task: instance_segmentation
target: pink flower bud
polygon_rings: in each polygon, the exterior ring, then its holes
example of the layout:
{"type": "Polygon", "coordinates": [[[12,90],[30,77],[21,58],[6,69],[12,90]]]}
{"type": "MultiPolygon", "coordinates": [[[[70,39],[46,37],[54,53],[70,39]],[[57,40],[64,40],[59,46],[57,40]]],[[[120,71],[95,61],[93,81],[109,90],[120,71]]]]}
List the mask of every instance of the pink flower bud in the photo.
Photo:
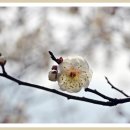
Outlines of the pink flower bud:
{"type": "Polygon", "coordinates": [[[58,64],[61,64],[63,62],[63,58],[61,57],[57,59],[58,64]]]}
{"type": "Polygon", "coordinates": [[[57,65],[53,65],[51,69],[53,70],[57,70],[57,65]]]}

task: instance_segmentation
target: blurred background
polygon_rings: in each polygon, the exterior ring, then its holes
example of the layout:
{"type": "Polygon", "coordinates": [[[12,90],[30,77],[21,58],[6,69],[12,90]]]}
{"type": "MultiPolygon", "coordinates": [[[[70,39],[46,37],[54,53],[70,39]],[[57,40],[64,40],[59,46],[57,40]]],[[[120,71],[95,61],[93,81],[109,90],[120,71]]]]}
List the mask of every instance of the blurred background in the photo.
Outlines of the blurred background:
{"type": "MultiPolygon", "coordinates": [[[[111,97],[123,98],[123,96],[108,85],[104,77],[105,75],[116,86],[125,92],[130,95],[130,41],[130,8],[116,7],[38,7],[0,7],[0,52],[6,57],[7,63],[5,67],[8,73],[18,79],[51,88],[54,88],[60,91],[56,82],[52,82],[48,80],[48,72],[53,64],[55,64],[50,58],[48,51],[51,50],[57,57],[71,55],[80,55],[86,58],[93,71],[93,76],[89,87],[97,90],[111,97]]],[[[88,103],[71,100],[67,100],[66,98],[48,92],[25,86],[20,86],[15,83],[4,78],[0,77],[0,122],[3,123],[73,123],[130,123],[130,103],[128,103],[112,107],[101,106],[88,103]]],[[[83,89],[80,93],[73,94],[77,96],[84,96],[95,99],[104,100],[90,93],[86,93],[83,89]]]]}

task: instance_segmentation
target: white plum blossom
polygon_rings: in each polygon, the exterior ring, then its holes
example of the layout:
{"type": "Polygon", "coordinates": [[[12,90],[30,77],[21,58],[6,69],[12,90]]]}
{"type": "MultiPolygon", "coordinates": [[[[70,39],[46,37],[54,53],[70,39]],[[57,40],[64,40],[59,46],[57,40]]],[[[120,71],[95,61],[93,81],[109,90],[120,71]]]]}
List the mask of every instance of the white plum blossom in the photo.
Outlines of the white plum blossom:
{"type": "Polygon", "coordinates": [[[80,91],[83,87],[86,88],[88,87],[92,77],[92,72],[87,62],[85,58],[78,56],[74,56],[76,57],[71,57],[63,58],[63,62],[60,64],[59,65],[59,71],[60,71],[57,78],[58,78],[57,80],[60,88],[62,91],[66,91],[71,93],[75,93],[80,91]]]}

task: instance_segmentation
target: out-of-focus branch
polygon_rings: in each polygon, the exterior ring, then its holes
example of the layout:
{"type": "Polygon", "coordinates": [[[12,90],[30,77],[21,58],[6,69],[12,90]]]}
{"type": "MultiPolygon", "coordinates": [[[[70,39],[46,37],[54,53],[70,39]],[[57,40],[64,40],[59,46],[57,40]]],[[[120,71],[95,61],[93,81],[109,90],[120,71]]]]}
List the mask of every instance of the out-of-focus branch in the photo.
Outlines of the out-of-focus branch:
{"type": "MultiPolygon", "coordinates": [[[[130,102],[130,97],[120,99],[114,98],[109,97],[101,93],[96,90],[93,90],[89,88],[85,89],[86,92],[90,92],[97,95],[98,96],[102,97],[104,99],[108,101],[102,101],[94,99],[92,99],[84,97],[74,96],[70,94],[65,93],[54,89],[50,89],[50,88],[34,84],[22,81],[13,77],[14,76],[10,76],[7,72],[6,74],[5,65],[6,64],[0,64],[0,65],[2,69],[2,73],[0,73],[0,76],[10,80],[19,84],[20,85],[26,86],[39,89],[53,93],[67,98],[67,99],[71,99],[79,101],[87,102],[100,105],[107,106],[114,106],[116,105],[130,102]]],[[[53,60],[57,59],[53,57],[54,55],[52,54],[54,53],[51,53],[53,56],[52,55],[53,60]]]]}

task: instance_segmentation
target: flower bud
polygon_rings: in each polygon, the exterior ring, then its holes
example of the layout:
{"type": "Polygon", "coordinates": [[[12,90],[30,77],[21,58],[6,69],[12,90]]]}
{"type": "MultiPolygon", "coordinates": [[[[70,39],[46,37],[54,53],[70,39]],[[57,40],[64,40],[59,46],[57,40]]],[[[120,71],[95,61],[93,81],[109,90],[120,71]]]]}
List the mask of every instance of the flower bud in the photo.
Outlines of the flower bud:
{"type": "Polygon", "coordinates": [[[61,64],[63,62],[63,58],[61,57],[57,59],[58,64],[61,64]]]}
{"type": "Polygon", "coordinates": [[[0,65],[5,65],[6,64],[6,60],[5,57],[1,56],[0,59],[0,65]]]}
{"type": "Polygon", "coordinates": [[[53,65],[51,69],[53,70],[57,70],[57,65],[53,65]]]}
{"type": "Polygon", "coordinates": [[[48,75],[49,80],[52,81],[57,81],[57,73],[59,73],[55,70],[51,70],[48,75]]]}

